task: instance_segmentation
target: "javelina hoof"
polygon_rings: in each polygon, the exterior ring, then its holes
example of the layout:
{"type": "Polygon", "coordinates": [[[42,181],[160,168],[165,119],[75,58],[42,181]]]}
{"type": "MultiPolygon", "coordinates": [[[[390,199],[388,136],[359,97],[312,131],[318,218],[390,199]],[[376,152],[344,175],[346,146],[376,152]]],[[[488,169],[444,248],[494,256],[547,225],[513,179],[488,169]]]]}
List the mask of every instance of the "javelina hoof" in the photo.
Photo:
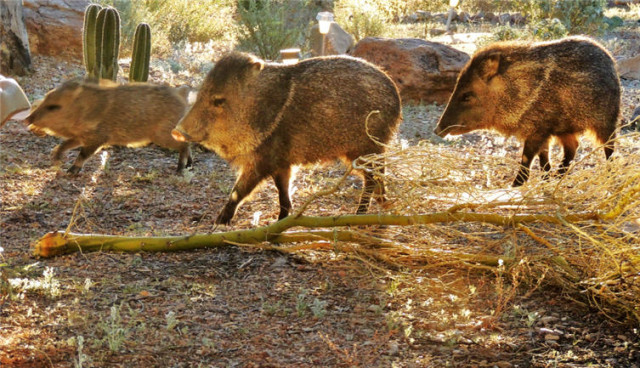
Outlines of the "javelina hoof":
{"type": "Polygon", "coordinates": [[[81,167],[73,166],[71,166],[66,172],[72,176],[77,176],[81,169],[81,167]]]}
{"type": "Polygon", "coordinates": [[[230,216],[225,216],[224,213],[222,213],[216,218],[215,223],[215,224],[222,225],[230,225],[232,216],[231,218],[230,216]]]}
{"type": "Polygon", "coordinates": [[[215,221],[215,224],[222,225],[230,225],[232,219],[235,212],[236,211],[229,211],[226,206],[217,217],[215,221]]]}

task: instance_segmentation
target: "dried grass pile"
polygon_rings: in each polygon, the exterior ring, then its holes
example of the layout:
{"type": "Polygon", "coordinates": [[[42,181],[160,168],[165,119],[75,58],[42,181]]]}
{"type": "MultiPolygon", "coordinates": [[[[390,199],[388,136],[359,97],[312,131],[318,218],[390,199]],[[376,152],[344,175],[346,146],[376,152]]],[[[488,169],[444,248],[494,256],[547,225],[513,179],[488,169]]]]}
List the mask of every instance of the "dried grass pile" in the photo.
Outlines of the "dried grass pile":
{"type": "MultiPolygon", "coordinates": [[[[392,206],[384,212],[413,217],[417,214],[450,214],[441,221],[415,226],[389,229],[385,237],[395,242],[396,246],[378,254],[386,262],[403,267],[426,268],[440,267],[491,270],[504,267],[513,280],[531,288],[544,284],[561,287],[574,300],[599,308],[610,319],[640,324],[640,160],[640,135],[635,133],[622,136],[616,143],[617,152],[613,160],[605,161],[601,148],[591,147],[587,144],[567,175],[544,181],[540,170],[533,168],[531,180],[522,188],[509,188],[519,164],[496,155],[490,156],[465,147],[425,144],[388,152],[385,158],[386,171],[378,170],[378,175],[384,176],[392,206]]],[[[373,158],[363,160],[361,165],[371,167],[373,158]]]]}

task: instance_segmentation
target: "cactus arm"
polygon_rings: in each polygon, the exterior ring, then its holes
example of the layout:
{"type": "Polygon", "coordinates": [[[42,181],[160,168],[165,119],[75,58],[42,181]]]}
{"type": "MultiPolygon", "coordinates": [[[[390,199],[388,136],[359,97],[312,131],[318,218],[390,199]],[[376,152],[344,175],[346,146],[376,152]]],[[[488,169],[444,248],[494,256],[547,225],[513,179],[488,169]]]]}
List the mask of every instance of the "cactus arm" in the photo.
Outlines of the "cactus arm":
{"type": "Polygon", "coordinates": [[[95,78],[102,78],[102,43],[104,23],[106,14],[106,8],[102,8],[98,13],[96,18],[95,33],[95,78]]]}
{"type": "Polygon", "coordinates": [[[100,57],[101,59],[101,78],[108,79],[115,81],[118,73],[118,63],[117,65],[119,50],[120,28],[120,19],[117,10],[113,8],[104,8],[100,13],[104,12],[104,20],[102,30],[102,38],[101,42],[102,48],[100,57]]]}
{"type": "Polygon", "coordinates": [[[142,23],[137,26],[134,37],[134,41],[131,64],[129,76],[129,81],[146,82],[148,79],[149,72],[150,52],[151,41],[150,38],[150,29],[149,25],[145,23],[142,23]]]}
{"type": "Polygon", "coordinates": [[[92,4],[86,8],[84,17],[83,28],[83,54],[86,71],[88,76],[92,78],[97,78],[96,63],[96,24],[98,13],[102,8],[100,5],[92,4]]]}

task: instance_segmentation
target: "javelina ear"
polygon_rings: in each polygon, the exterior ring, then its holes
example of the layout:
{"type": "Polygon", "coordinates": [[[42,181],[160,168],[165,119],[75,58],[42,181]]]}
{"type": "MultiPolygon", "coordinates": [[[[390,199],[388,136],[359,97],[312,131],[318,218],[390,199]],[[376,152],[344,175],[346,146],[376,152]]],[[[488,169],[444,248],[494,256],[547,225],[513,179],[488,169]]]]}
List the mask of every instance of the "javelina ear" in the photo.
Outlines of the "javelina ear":
{"type": "Polygon", "coordinates": [[[264,63],[262,60],[258,59],[254,59],[251,64],[250,69],[252,73],[254,76],[258,74],[262,71],[264,67],[264,63]]]}
{"type": "Polygon", "coordinates": [[[496,75],[498,72],[501,57],[500,53],[493,53],[489,55],[488,54],[481,66],[480,71],[480,76],[483,80],[487,81],[496,75]]]}

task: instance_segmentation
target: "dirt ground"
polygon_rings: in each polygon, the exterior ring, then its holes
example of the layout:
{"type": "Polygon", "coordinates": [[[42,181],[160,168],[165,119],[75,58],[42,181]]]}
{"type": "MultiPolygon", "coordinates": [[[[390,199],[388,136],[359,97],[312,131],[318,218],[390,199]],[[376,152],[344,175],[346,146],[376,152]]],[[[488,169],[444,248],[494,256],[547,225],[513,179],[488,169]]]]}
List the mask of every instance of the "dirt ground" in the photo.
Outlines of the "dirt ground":
{"type": "MultiPolygon", "coordinates": [[[[465,273],[445,266],[417,270],[389,267],[346,252],[305,250],[291,255],[240,246],[166,254],[79,253],[50,259],[34,259],[31,245],[47,232],[71,227],[74,232],[146,236],[177,235],[246,228],[273,222],[277,216],[275,187],[267,182],[238,212],[231,228],[215,228],[213,220],[225,201],[235,177],[228,165],[214,154],[198,148],[194,150],[195,168],[185,176],[174,175],[178,154],[153,147],[140,149],[110,148],[89,160],[78,177],[70,177],[50,166],[49,155],[59,139],[34,137],[20,122],[9,122],[0,132],[0,263],[3,288],[0,301],[0,367],[501,367],[640,367],[640,340],[637,328],[618,324],[561,290],[552,287],[511,289],[496,272],[465,273]]],[[[20,80],[31,99],[38,98],[63,80],[82,74],[81,66],[37,56],[34,75],[20,80]]],[[[405,121],[395,144],[416,144],[420,139],[433,140],[432,130],[442,109],[441,105],[405,108],[405,121]]],[[[339,191],[309,208],[309,214],[326,216],[353,212],[360,189],[360,180],[352,176],[339,191]]],[[[304,168],[297,177],[293,206],[300,206],[327,178],[338,179],[345,170],[339,166],[304,168]]],[[[502,146],[509,157],[517,160],[520,145],[513,140],[481,139],[482,133],[460,139],[460,145],[502,146]]],[[[636,82],[625,82],[625,114],[629,114],[640,87],[636,82]]],[[[70,153],[62,169],[69,166],[76,151],[70,153]]],[[[507,185],[512,177],[495,186],[507,185]]]]}

